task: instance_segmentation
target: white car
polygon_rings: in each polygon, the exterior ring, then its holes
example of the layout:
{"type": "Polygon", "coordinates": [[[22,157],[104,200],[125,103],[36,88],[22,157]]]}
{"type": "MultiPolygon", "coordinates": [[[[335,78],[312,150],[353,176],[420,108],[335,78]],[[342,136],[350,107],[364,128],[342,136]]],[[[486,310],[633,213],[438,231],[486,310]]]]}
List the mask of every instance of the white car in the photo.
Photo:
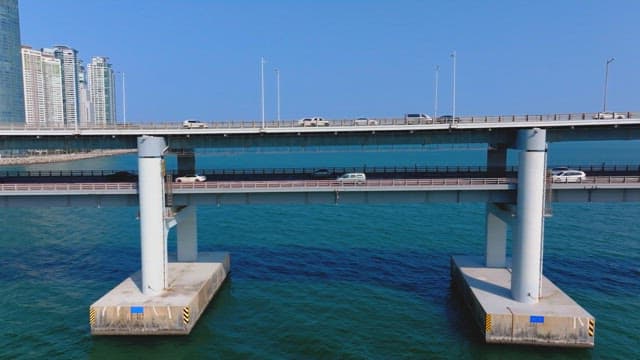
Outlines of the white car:
{"type": "Polygon", "coordinates": [[[206,177],[207,176],[194,174],[194,175],[181,176],[176,178],[175,181],[177,183],[187,183],[202,182],[206,181],[206,177]]]}
{"type": "Polygon", "coordinates": [[[361,118],[355,119],[353,124],[356,126],[372,126],[379,125],[379,124],[378,120],[366,118],[361,118]]]}
{"type": "Polygon", "coordinates": [[[430,124],[434,121],[432,119],[429,115],[418,113],[412,113],[408,114],[405,114],[404,118],[407,125],[426,124],[430,124]]]}
{"type": "Polygon", "coordinates": [[[565,170],[553,175],[552,178],[553,182],[558,182],[571,183],[582,182],[586,177],[585,172],[579,170],[575,170],[569,169],[570,170],[565,170]]]}
{"type": "Polygon", "coordinates": [[[209,126],[203,122],[198,120],[193,120],[189,119],[183,121],[183,128],[206,128],[209,126]]]}
{"type": "Polygon", "coordinates": [[[298,121],[298,125],[300,126],[307,127],[312,126],[310,127],[325,126],[330,126],[329,121],[326,120],[321,117],[310,117],[308,118],[303,118],[298,121]]]}
{"type": "Polygon", "coordinates": [[[341,184],[347,184],[345,183],[354,184],[365,184],[366,182],[366,175],[363,173],[345,173],[336,179],[337,182],[341,184]]]}
{"type": "Polygon", "coordinates": [[[593,119],[624,119],[626,118],[626,114],[622,113],[608,112],[597,112],[593,117],[593,119]]]}
{"type": "Polygon", "coordinates": [[[560,166],[558,167],[553,167],[551,170],[551,174],[554,175],[558,175],[563,172],[569,170],[570,170],[570,168],[565,166],[560,166]]]}

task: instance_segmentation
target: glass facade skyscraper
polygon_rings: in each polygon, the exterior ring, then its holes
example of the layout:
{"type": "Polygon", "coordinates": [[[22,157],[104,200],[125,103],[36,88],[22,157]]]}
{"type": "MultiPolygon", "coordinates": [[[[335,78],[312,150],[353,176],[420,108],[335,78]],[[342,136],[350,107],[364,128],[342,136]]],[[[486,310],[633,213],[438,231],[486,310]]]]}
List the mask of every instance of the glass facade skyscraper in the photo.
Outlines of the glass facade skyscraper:
{"type": "Polygon", "coordinates": [[[25,118],[24,97],[22,71],[20,35],[18,0],[0,0],[0,123],[25,123],[25,118]]]}
{"type": "Polygon", "coordinates": [[[91,62],[88,66],[87,76],[88,75],[91,102],[93,106],[96,125],[112,125],[116,123],[115,96],[115,82],[114,73],[107,57],[93,57],[91,62]]]}

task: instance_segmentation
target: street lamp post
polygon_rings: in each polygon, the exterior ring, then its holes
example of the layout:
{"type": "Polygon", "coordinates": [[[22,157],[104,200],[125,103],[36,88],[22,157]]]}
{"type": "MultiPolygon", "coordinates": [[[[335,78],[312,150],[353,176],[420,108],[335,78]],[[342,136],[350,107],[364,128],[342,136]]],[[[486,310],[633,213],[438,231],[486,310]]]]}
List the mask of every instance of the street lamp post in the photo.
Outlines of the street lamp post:
{"type": "Polygon", "coordinates": [[[455,122],[456,116],[455,118],[456,112],[456,53],[455,49],[451,55],[451,56],[453,60],[453,73],[452,86],[453,90],[452,109],[452,122],[455,122]]]}
{"type": "Polygon", "coordinates": [[[606,61],[605,70],[605,74],[604,91],[603,108],[603,112],[606,112],[607,94],[608,73],[609,64],[613,62],[616,59],[612,57],[606,61]]]}
{"type": "Polygon", "coordinates": [[[435,70],[435,90],[434,109],[434,120],[437,119],[438,105],[438,87],[439,69],[439,65],[436,65],[435,70]]]}
{"type": "Polygon", "coordinates": [[[265,121],[264,100],[264,65],[265,61],[263,57],[261,57],[261,63],[260,61],[261,66],[260,70],[261,84],[261,114],[262,128],[265,128],[265,121]]]}
{"type": "Polygon", "coordinates": [[[278,124],[280,121],[280,74],[279,69],[275,69],[276,79],[276,92],[277,112],[277,118],[278,124]]]}
{"type": "Polygon", "coordinates": [[[126,97],[125,78],[125,73],[123,70],[122,75],[122,90],[123,96],[122,94],[123,110],[123,124],[126,128],[127,121],[126,120],[126,97]]]}

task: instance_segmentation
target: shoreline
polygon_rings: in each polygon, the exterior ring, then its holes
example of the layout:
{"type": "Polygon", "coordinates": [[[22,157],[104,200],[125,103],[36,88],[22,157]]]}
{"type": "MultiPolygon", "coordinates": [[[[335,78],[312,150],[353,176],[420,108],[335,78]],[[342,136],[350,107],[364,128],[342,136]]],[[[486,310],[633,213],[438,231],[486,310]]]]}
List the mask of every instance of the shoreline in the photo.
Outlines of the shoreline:
{"type": "Polygon", "coordinates": [[[93,150],[89,152],[64,154],[59,154],[37,155],[21,157],[4,157],[0,158],[0,166],[21,165],[25,165],[42,164],[64,162],[87,159],[107,156],[122,155],[120,154],[134,153],[138,150],[134,149],[115,149],[113,150],[93,150]]]}

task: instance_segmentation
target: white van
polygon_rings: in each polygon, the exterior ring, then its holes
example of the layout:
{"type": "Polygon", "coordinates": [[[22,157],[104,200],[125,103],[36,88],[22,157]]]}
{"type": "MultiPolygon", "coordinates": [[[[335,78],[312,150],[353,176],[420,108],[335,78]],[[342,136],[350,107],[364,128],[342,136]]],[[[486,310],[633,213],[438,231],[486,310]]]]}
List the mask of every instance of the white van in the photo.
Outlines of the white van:
{"type": "Polygon", "coordinates": [[[321,126],[330,126],[329,121],[328,121],[321,117],[310,117],[308,118],[304,118],[299,120],[298,122],[298,126],[308,127],[310,126],[314,127],[321,126]]]}
{"type": "Polygon", "coordinates": [[[208,126],[207,124],[198,120],[188,119],[183,121],[183,128],[207,128],[208,126]]]}
{"type": "Polygon", "coordinates": [[[366,181],[366,175],[363,173],[345,173],[336,179],[337,182],[343,184],[347,183],[364,184],[366,181]]]}
{"type": "Polygon", "coordinates": [[[404,118],[407,125],[426,124],[431,124],[433,119],[429,116],[425,114],[417,113],[411,113],[409,114],[405,114],[404,118]]]}

